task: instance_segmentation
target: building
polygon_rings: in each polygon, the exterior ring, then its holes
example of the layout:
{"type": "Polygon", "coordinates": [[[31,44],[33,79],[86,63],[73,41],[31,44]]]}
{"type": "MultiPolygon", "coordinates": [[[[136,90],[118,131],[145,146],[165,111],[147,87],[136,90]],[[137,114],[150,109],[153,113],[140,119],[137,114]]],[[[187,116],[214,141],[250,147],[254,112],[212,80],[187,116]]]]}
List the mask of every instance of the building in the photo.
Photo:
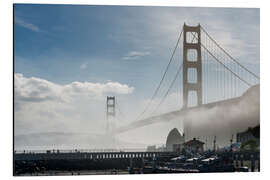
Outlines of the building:
{"type": "Polygon", "coordinates": [[[259,133],[260,135],[259,130],[260,132],[259,128],[261,127],[257,126],[253,128],[249,127],[246,131],[238,133],[237,134],[237,142],[244,143],[250,140],[253,140],[257,141],[259,138],[259,133]]]}
{"type": "Polygon", "coordinates": [[[183,142],[184,144],[184,135],[181,135],[179,131],[178,132],[177,128],[173,128],[175,129],[172,129],[169,133],[167,137],[166,144],[166,150],[169,151],[181,151],[182,147],[181,149],[183,142]]]}
{"type": "Polygon", "coordinates": [[[202,153],[204,151],[204,147],[203,147],[205,143],[196,139],[197,138],[193,138],[193,139],[184,143],[184,147],[186,151],[187,150],[194,153],[202,153]]]}
{"type": "Polygon", "coordinates": [[[237,132],[237,137],[236,137],[237,142],[241,144],[242,146],[242,147],[246,145],[251,144],[249,145],[253,144],[253,146],[259,147],[260,141],[260,127],[258,124],[258,126],[251,128],[250,126],[246,131],[238,133],[237,132]]]}

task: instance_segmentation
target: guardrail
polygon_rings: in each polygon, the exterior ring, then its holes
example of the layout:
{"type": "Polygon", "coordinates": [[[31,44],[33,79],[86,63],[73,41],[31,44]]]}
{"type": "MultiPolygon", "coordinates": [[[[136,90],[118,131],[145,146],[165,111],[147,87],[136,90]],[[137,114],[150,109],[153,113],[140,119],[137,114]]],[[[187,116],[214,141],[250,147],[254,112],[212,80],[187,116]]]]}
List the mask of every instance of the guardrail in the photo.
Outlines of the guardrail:
{"type": "Polygon", "coordinates": [[[14,153],[17,154],[37,154],[54,153],[100,153],[105,152],[103,153],[109,152],[107,153],[114,152],[134,152],[168,152],[168,150],[164,149],[158,149],[148,150],[145,148],[127,148],[123,149],[69,149],[71,150],[65,149],[66,150],[60,149],[56,149],[38,150],[15,150],[14,153]]]}

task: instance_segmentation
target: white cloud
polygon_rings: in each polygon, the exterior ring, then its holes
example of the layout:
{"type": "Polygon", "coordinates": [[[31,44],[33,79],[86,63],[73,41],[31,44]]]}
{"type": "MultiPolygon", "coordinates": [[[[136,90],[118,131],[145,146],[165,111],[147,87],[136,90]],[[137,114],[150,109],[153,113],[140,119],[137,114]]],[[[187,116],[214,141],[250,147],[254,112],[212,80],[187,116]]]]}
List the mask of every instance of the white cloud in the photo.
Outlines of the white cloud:
{"type": "MultiPolygon", "coordinates": [[[[55,132],[87,132],[103,134],[104,132],[106,119],[105,116],[105,111],[106,95],[116,95],[118,99],[122,95],[131,94],[134,90],[134,88],[118,82],[95,83],[87,82],[74,82],[62,85],[51,82],[40,78],[34,77],[29,78],[19,73],[15,73],[14,78],[14,92],[15,114],[14,118],[15,124],[15,135],[32,133],[55,132]]],[[[29,142],[29,144],[36,145],[35,142],[29,142]]]]}
{"type": "Polygon", "coordinates": [[[24,77],[23,74],[17,73],[14,76],[14,81],[15,101],[22,101],[37,102],[49,100],[59,99],[61,94],[61,86],[50,82],[46,80],[33,77],[29,78],[24,77]]]}
{"type": "MultiPolygon", "coordinates": [[[[99,145],[98,147],[107,147],[105,141],[99,142],[92,140],[95,137],[91,134],[100,134],[104,133],[106,120],[105,113],[106,94],[113,93],[119,94],[117,97],[120,103],[122,112],[126,115],[124,121],[119,121],[115,120],[116,127],[124,126],[135,120],[138,115],[146,106],[150,99],[139,100],[139,99],[129,101],[125,98],[120,98],[120,94],[128,94],[133,92],[134,88],[119,83],[111,82],[102,83],[78,82],[74,82],[69,84],[63,85],[56,84],[39,78],[26,78],[21,74],[15,73],[15,109],[19,100],[21,108],[15,112],[15,135],[24,134],[18,142],[15,141],[15,147],[20,147],[24,148],[26,144],[35,146],[40,145],[46,145],[50,148],[54,148],[56,145],[60,146],[62,142],[60,143],[58,136],[53,136],[45,135],[52,132],[69,133],[73,135],[63,137],[69,143],[76,146],[81,147],[82,142],[89,141],[92,147],[99,145]],[[76,139],[78,133],[91,133],[87,139],[76,139]],[[38,133],[40,137],[36,139],[28,133],[38,133]],[[46,139],[41,141],[40,139],[46,139]]],[[[118,138],[128,142],[152,144],[165,143],[169,131],[175,127],[182,131],[183,127],[181,117],[170,121],[166,121],[147,126],[118,135],[118,138]]],[[[160,97],[155,98],[151,107],[142,118],[160,114],[180,109],[182,105],[181,97],[182,93],[171,92],[160,108],[154,114],[153,112],[160,102],[160,97]]]]}
{"type": "Polygon", "coordinates": [[[58,100],[65,101],[69,100],[74,97],[79,96],[91,97],[96,99],[100,99],[107,94],[129,94],[133,92],[134,88],[129,86],[125,84],[121,84],[117,82],[109,82],[102,84],[103,83],[80,82],[73,82],[69,84],[63,85],[56,84],[46,80],[34,77],[28,78],[24,77],[23,74],[17,73],[15,75],[15,101],[23,101],[36,102],[53,100],[56,101],[58,100]]]}
{"type": "Polygon", "coordinates": [[[31,30],[35,32],[39,32],[40,30],[41,29],[37,26],[31,23],[26,22],[26,21],[21,18],[17,17],[16,16],[14,21],[15,23],[16,24],[27,29],[31,30]]]}
{"type": "Polygon", "coordinates": [[[126,56],[123,57],[124,60],[137,59],[144,56],[150,55],[150,52],[146,51],[140,51],[142,52],[138,51],[133,51],[129,52],[126,56]]]}

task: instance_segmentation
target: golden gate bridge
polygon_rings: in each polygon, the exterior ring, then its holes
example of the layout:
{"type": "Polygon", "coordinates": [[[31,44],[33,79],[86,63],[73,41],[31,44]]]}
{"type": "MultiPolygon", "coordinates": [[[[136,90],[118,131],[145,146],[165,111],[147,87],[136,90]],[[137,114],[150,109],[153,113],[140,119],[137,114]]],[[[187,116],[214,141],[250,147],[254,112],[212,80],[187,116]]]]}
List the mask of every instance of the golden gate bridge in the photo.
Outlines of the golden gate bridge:
{"type": "MultiPolygon", "coordinates": [[[[122,133],[126,131],[159,122],[167,121],[176,117],[180,118],[197,110],[214,107],[218,104],[220,107],[230,105],[230,103],[236,103],[239,101],[239,97],[250,88],[257,85],[259,88],[260,78],[258,75],[247,68],[226,51],[200,24],[197,26],[189,26],[184,24],[170,58],[169,62],[153,95],[144,110],[139,115],[134,122],[126,126],[115,129],[115,133],[122,133]],[[172,90],[172,88],[175,84],[182,89],[182,97],[176,101],[182,101],[182,107],[177,107],[178,110],[156,115],[162,105],[172,90]],[[166,91],[160,99],[153,111],[149,113],[148,117],[143,117],[154,105],[153,101],[157,96],[171,65],[177,51],[179,51],[181,56],[176,59],[180,62],[174,77],[170,83],[166,91]]],[[[184,132],[187,139],[187,135],[191,130],[189,119],[181,118],[184,123],[184,132]]]]}

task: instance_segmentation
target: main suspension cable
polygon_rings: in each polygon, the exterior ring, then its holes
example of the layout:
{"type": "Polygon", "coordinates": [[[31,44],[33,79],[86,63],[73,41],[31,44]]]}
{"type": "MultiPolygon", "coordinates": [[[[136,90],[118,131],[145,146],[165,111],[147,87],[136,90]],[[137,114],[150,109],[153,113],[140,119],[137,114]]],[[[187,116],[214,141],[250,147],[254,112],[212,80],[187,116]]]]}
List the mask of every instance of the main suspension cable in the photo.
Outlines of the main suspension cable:
{"type": "Polygon", "coordinates": [[[176,73],[174,78],[169,87],[167,91],[164,95],[160,102],[156,108],[152,113],[153,114],[157,111],[167,97],[174,84],[176,80],[179,75],[179,73],[180,73],[183,66],[183,62],[179,67],[177,73],[176,73]]]}
{"type": "MultiPolygon", "coordinates": [[[[225,65],[214,55],[201,43],[200,44],[213,58],[218,62],[226,69],[236,76],[236,77],[249,86],[253,86],[252,85],[243,79],[235,73],[225,65]]],[[[191,34],[194,36],[195,36],[192,32],[191,34]]]]}
{"type": "Polygon", "coordinates": [[[150,100],[147,105],[143,112],[135,119],[137,120],[148,110],[153,100],[157,94],[161,86],[162,82],[163,82],[168,70],[170,65],[172,61],[177,48],[180,41],[182,35],[183,29],[182,29],[176,44],[171,56],[169,62],[167,66],[160,82],[159,83],[159,84],[150,100]]]}
{"type": "Polygon", "coordinates": [[[251,71],[241,64],[235,59],[223,48],[207,33],[205,29],[201,26],[201,28],[206,35],[213,41],[216,45],[217,46],[231,59],[236,63],[242,68],[254,76],[255,78],[260,79],[260,77],[254,73],[252,72],[251,71]]]}

